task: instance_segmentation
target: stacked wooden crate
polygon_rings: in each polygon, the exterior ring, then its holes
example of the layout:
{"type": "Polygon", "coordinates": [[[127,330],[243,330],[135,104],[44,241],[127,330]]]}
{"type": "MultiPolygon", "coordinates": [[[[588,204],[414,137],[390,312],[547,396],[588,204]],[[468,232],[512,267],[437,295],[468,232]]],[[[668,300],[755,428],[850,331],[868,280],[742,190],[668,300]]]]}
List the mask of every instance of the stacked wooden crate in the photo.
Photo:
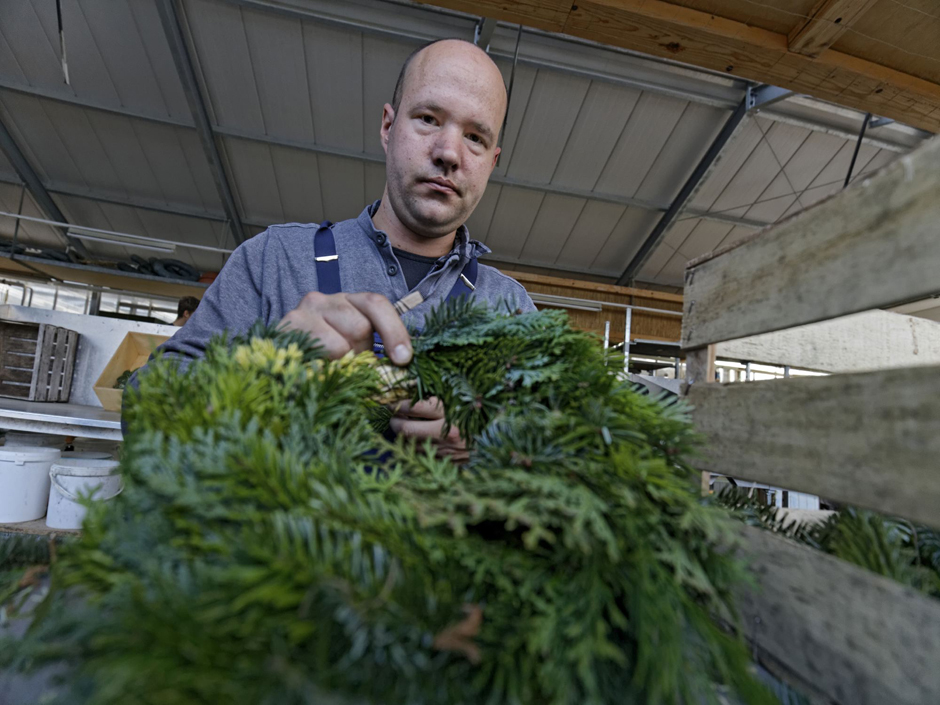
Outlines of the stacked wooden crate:
{"type": "MultiPolygon", "coordinates": [[[[726,385],[714,384],[714,344],[937,295],[940,290],[940,141],[939,137],[845,191],[740,243],[692,262],[687,269],[682,343],[689,359],[687,396],[693,405],[696,425],[710,439],[700,469],[808,493],[940,528],[940,366],[726,385]]],[[[757,529],[746,529],[744,543],[760,585],[742,598],[743,625],[760,660],[779,675],[830,701],[854,705],[940,703],[940,602],[862,569],[757,529]]]]}
{"type": "Polygon", "coordinates": [[[75,358],[77,351],[79,336],[75,331],[46,324],[0,320],[0,396],[40,402],[67,402],[70,395],[75,358]]]}

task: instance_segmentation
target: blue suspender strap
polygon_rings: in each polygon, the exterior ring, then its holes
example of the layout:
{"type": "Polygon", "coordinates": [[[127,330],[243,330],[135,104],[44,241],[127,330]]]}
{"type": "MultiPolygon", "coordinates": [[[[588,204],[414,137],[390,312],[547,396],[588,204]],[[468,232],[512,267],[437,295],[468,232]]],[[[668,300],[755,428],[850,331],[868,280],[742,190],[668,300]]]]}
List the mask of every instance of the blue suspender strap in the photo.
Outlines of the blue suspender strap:
{"type": "Polygon", "coordinates": [[[448,300],[462,295],[470,296],[475,289],[478,270],[478,265],[476,257],[471,257],[460,274],[456,282],[447,297],[448,300]]]}
{"type": "Polygon", "coordinates": [[[323,221],[314,237],[314,245],[317,277],[319,292],[325,294],[336,294],[342,291],[338,259],[331,221],[323,221]]]}

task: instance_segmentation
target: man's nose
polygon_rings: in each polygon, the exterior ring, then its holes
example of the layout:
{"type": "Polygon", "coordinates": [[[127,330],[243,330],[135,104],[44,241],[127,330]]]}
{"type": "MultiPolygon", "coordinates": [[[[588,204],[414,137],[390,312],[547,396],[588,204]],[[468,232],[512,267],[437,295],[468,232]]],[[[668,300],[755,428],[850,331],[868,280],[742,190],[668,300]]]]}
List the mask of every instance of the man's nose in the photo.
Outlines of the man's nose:
{"type": "Polygon", "coordinates": [[[462,138],[458,130],[449,129],[439,131],[433,147],[432,158],[434,164],[446,172],[455,171],[459,165],[460,142],[462,138]]]}

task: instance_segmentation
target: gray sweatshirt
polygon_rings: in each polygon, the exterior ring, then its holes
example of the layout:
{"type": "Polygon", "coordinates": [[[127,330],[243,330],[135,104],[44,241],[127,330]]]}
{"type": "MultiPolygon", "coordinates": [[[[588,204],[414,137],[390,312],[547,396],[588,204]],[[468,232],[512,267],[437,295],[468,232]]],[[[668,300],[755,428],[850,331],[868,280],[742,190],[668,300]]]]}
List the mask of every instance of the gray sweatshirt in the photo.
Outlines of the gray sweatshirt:
{"type": "MultiPolygon", "coordinates": [[[[161,349],[188,359],[202,356],[210,339],[223,331],[233,334],[243,334],[258,319],[274,325],[296,307],[306,293],[318,290],[313,239],[318,225],[292,223],[271,226],[236,249],[186,324],[161,349]]],[[[349,293],[369,291],[383,294],[393,303],[409,293],[405,278],[386,234],[376,229],[371,218],[379,206],[377,200],[356,218],[338,223],[333,226],[343,291],[349,293]]],[[[406,324],[421,328],[426,314],[446,298],[470,256],[480,256],[491,251],[486,246],[470,238],[466,227],[462,226],[457,232],[453,249],[439,260],[416,288],[424,296],[424,302],[402,315],[406,324]]],[[[519,283],[495,269],[481,264],[473,297],[493,305],[505,300],[524,311],[534,310],[535,306],[519,283]]]]}

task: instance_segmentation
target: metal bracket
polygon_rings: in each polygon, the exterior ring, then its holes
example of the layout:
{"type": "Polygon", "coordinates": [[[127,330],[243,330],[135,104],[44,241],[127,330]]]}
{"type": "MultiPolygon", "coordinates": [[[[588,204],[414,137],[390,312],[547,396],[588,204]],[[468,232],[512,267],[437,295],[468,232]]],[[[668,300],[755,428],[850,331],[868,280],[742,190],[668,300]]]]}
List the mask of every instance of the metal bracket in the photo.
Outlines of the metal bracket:
{"type": "Polygon", "coordinates": [[[871,119],[868,125],[868,129],[872,129],[894,123],[895,122],[893,119],[882,117],[879,117],[871,119]]]}
{"type": "Polygon", "coordinates": [[[497,26],[497,20],[493,18],[481,17],[474,30],[474,36],[473,43],[481,48],[485,51],[488,51],[491,40],[497,26]]]}
{"type": "Polygon", "coordinates": [[[794,95],[793,91],[767,84],[754,87],[748,86],[746,98],[747,111],[751,112],[760,110],[794,95]]]}

